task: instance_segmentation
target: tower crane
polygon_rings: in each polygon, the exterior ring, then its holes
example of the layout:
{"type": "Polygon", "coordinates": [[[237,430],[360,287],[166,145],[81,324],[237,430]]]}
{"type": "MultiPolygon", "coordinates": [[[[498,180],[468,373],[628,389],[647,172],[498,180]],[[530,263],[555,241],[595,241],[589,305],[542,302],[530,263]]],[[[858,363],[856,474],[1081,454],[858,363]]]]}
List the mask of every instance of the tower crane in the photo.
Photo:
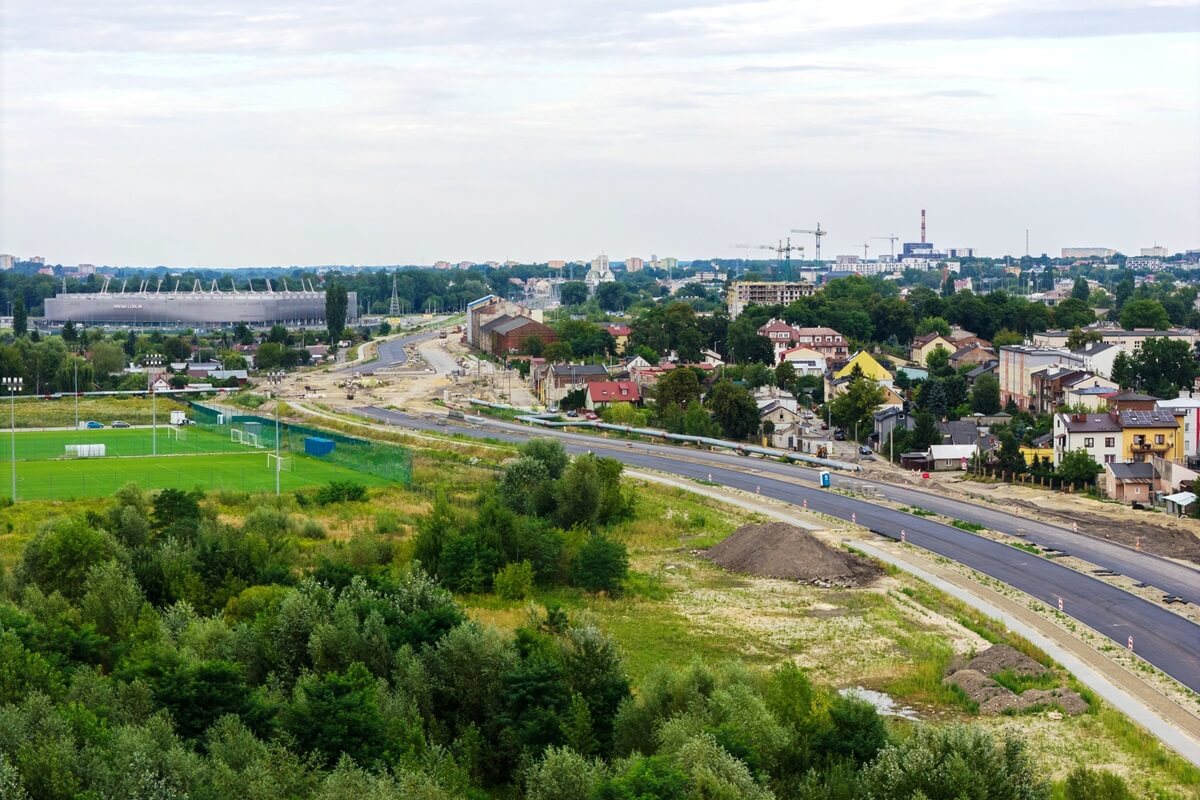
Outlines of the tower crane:
{"type": "Polygon", "coordinates": [[[786,240],[782,239],[775,245],[760,245],[738,244],[732,245],[733,248],[746,250],[753,249],[769,250],[775,252],[780,262],[781,267],[785,261],[789,268],[792,250],[798,251],[800,259],[803,259],[804,248],[800,245],[792,245],[788,236],[786,240]]]}
{"type": "Polygon", "coordinates": [[[864,242],[862,246],[864,251],[863,260],[866,261],[868,260],[868,250],[870,246],[868,242],[864,242]]]}
{"type": "Polygon", "coordinates": [[[894,259],[895,253],[894,246],[899,237],[893,234],[888,236],[874,236],[869,238],[873,239],[882,240],[886,240],[890,241],[891,255],[894,259]]]}
{"type": "Polygon", "coordinates": [[[822,229],[819,222],[814,230],[791,229],[792,233],[810,234],[814,236],[815,242],[815,257],[818,262],[820,261],[821,238],[829,232],[822,229]]]}

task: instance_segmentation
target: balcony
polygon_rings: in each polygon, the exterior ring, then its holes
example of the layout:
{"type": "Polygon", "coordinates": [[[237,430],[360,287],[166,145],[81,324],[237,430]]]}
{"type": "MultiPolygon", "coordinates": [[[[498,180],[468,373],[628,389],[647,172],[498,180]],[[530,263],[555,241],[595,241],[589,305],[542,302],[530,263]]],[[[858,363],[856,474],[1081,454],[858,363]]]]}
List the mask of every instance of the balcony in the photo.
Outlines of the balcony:
{"type": "Polygon", "coordinates": [[[1171,442],[1156,443],[1152,442],[1134,442],[1130,444],[1130,451],[1134,453],[1159,452],[1166,452],[1173,446],[1171,442]]]}

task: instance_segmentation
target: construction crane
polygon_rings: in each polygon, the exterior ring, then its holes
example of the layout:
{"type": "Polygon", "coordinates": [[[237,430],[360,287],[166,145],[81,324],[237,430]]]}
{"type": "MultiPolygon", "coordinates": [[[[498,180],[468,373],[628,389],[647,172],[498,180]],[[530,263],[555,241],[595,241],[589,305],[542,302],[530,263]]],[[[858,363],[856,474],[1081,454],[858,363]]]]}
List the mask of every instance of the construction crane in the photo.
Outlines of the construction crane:
{"type": "Polygon", "coordinates": [[[868,242],[864,242],[862,246],[864,251],[863,260],[866,261],[868,260],[868,250],[870,246],[868,242]]]}
{"type": "Polygon", "coordinates": [[[810,234],[814,236],[815,242],[815,257],[818,262],[821,260],[820,249],[821,251],[821,238],[829,232],[822,229],[820,223],[818,222],[815,230],[791,229],[792,233],[810,234]]]}
{"type": "Polygon", "coordinates": [[[895,255],[894,246],[899,237],[895,235],[890,235],[888,236],[876,236],[870,237],[871,239],[882,240],[886,240],[890,241],[891,255],[894,259],[895,255]]]}
{"type": "Polygon", "coordinates": [[[798,251],[800,259],[803,259],[804,249],[802,245],[791,245],[789,236],[786,240],[781,239],[777,245],[758,245],[740,244],[732,245],[733,248],[746,250],[755,249],[769,250],[776,253],[782,268],[784,261],[790,267],[791,254],[793,250],[798,251]]]}

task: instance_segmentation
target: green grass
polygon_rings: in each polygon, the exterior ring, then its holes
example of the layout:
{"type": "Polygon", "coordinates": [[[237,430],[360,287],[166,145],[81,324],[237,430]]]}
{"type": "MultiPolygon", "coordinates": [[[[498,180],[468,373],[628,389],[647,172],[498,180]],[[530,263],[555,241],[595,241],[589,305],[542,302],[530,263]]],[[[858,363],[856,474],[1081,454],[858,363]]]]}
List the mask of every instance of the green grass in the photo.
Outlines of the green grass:
{"type": "MultiPolygon", "coordinates": [[[[130,458],[108,458],[21,462],[17,463],[18,497],[22,499],[46,499],[110,495],[126,482],[137,482],[143,489],[192,488],[237,490],[251,493],[274,489],[274,472],[269,465],[266,450],[237,454],[219,454],[130,458]]],[[[387,484],[384,479],[301,455],[292,455],[291,469],[280,473],[281,488],[285,491],[335,480],[348,480],[371,486],[387,484]]],[[[7,496],[10,490],[7,480],[0,480],[0,494],[7,496]]]]}
{"type": "Polygon", "coordinates": [[[1011,670],[1004,670],[992,676],[995,682],[1018,695],[1029,689],[1051,690],[1059,687],[1060,681],[1053,673],[1044,673],[1040,675],[1021,675],[1011,670]]]}
{"type": "MultiPolygon", "coordinates": [[[[255,451],[251,447],[230,440],[229,429],[194,426],[178,429],[166,424],[166,417],[160,417],[157,429],[140,427],[121,429],[17,431],[15,437],[17,461],[64,459],[67,445],[92,444],[105,444],[106,457],[197,454],[206,453],[231,453],[242,454],[255,451]]],[[[13,445],[13,436],[0,433],[0,460],[9,460],[13,445]]],[[[263,426],[264,443],[273,444],[273,430],[268,426],[263,426]]]]}
{"type": "Polygon", "coordinates": [[[970,532],[977,532],[985,529],[985,526],[967,521],[955,519],[950,523],[955,527],[970,532]]]}
{"type": "Polygon", "coordinates": [[[1041,551],[1036,546],[1022,542],[1008,542],[1009,545],[1015,548],[1029,553],[1035,555],[1040,555],[1041,551]]]}

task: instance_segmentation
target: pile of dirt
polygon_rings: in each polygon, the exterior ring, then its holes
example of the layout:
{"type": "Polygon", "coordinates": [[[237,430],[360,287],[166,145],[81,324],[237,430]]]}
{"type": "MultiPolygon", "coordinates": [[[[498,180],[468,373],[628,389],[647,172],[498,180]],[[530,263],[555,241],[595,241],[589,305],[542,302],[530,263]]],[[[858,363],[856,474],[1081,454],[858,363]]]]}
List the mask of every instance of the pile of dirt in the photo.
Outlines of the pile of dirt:
{"type": "Polygon", "coordinates": [[[781,522],[744,525],[723,541],[701,555],[729,571],[763,577],[786,579],[823,587],[855,587],[869,584],[884,572],[879,566],[864,558],[827,546],[806,530],[781,522]]]}
{"type": "Polygon", "coordinates": [[[1070,715],[1082,714],[1088,710],[1088,705],[1078,693],[1066,688],[1040,689],[1028,689],[1020,694],[1015,693],[995,681],[993,677],[1003,672],[1030,677],[1046,675],[1050,671],[1038,662],[1006,645],[995,645],[967,662],[956,661],[948,668],[944,683],[958,687],[979,706],[980,712],[988,714],[1019,713],[1038,708],[1055,707],[1070,715]]]}

